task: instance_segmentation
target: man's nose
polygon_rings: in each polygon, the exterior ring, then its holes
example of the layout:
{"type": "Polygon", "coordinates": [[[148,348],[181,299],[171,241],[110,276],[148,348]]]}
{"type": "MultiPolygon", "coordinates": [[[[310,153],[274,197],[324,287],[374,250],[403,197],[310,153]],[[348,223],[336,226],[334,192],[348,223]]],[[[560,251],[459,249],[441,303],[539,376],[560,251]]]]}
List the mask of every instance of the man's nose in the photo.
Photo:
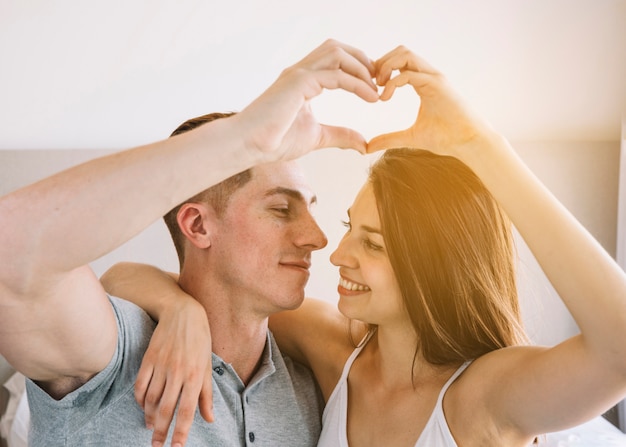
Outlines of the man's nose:
{"type": "Polygon", "coordinates": [[[313,250],[318,250],[323,248],[327,245],[328,241],[327,237],[321,229],[312,215],[309,215],[301,227],[297,245],[302,246],[306,246],[313,250]]]}

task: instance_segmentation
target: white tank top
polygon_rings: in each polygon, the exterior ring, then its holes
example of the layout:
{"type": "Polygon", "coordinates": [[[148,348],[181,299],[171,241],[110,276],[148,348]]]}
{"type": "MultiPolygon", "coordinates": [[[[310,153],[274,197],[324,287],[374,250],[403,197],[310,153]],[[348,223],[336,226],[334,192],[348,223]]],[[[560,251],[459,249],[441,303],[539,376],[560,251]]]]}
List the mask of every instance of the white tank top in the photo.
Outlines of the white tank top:
{"type": "MultiPolygon", "coordinates": [[[[340,379],[333,391],[325,407],[322,418],[322,431],[318,443],[318,447],[348,447],[347,434],[347,419],[348,387],[347,378],[353,362],[366,344],[364,343],[355,349],[346,362],[340,379]]],[[[444,416],[442,403],[445,393],[449,387],[471,362],[469,361],[462,364],[441,389],[434,409],[415,446],[416,447],[458,447],[450,431],[444,416]]]]}

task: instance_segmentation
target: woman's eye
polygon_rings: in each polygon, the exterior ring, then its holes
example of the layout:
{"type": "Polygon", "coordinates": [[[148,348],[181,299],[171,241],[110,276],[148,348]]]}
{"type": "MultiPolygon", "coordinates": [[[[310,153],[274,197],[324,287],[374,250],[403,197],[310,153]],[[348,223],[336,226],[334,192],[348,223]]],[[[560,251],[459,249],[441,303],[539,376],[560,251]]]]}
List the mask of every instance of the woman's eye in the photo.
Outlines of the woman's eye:
{"type": "Polygon", "coordinates": [[[351,229],[351,223],[348,221],[344,221],[342,220],[341,222],[343,226],[347,228],[348,231],[352,230],[351,229]]]}
{"type": "Polygon", "coordinates": [[[365,246],[367,248],[374,251],[382,251],[383,247],[379,245],[374,243],[370,240],[369,239],[365,239],[364,238],[363,243],[365,246]]]}

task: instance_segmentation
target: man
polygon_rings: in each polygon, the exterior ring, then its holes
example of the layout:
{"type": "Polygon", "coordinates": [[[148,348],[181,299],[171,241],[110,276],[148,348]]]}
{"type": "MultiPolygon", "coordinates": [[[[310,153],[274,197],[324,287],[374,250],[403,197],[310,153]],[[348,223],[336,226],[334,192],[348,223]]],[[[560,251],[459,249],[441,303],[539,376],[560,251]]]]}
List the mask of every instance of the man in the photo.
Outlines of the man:
{"type": "MultiPolygon", "coordinates": [[[[299,306],[304,298],[304,288],[309,276],[311,252],[325,246],[327,241],[311,214],[310,209],[316,199],[295,161],[266,163],[239,173],[200,193],[169,211],[164,218],[176,247],[180,265],[179,285],[197,300],[199,313],[206,313],[212,331],[202,337],[213,342],[213,358],[205,357],[213,366],[214,395],[204,400],[203,414],[213,413],[209,406],[214,404],[219,422],[204,428],[214,432],[213,443],[218,439],[231,440],[238,434],[232,427],[240,427],[239,438],[253,437],[257,444],[269,441],[278,445],[310,445],[316,442],[320,429],[321,401],[313,378],[308,370],[282,357],[267,327],[269,314],[299,306]]],[[[157,410],[151,397],[141,396],[139,400],[146,412],[147,425],[155,427],[153,441],[165,441],[170,419],[162,417],[177,402],[159,402],[157,410]]],[[[112,267],[101,279],[106,289],[115,296],[120,285],[129,283],[135,277],[131,263],[112,267]]],[[[174,136],[216,119],[226,118],[232,114],[213,113],[186,121],[173,132],[174,136]]],[[[159,315],[158,304],[154,299],[159,290],[141,295],[137,303],[157,319],[159,315]]],[[[144,366],[139,372],[138,383],[143,382],[145,365],[151,365],[152,355],[165,355],[147,350],[144,366]]],[[[181,418],[179,409],[178,430],[192,422],[181,418]]],[[[150,376],[148,380],[153,387],[156,379],[150,376]]],[[[176,362],[168,358],[168,364],[176,362]]],[[[204,368],[198,368],[199,376],[204,368]]]]}
{"type": "MultiPolygon", "coordinates": [[[[325,88],[344,88],[371,102],[378,100],[370,61],[360,51],[330,40],[295,65],[285,70],[268,90],[239,114],[212,122],[169,139],[88,162],[6,196],[0,199],[0,260],[0,353],[18,370],[34,381],[27,386],[31,411],[31,445],[147,445],[153,435],[144,425],[143,412],[132,396],[134,380],[153,326],[150,319],[129,303],[109,298],[87,264],[125,242],[173,207],[213,185],[254,166],[250,182],[234,193],[229,206],[241,204],[234,196],[245,191],[257,193],[262,185],[282,200],[289,196],[304,214],[300,222],[311,231],[314,221],[307,215],[312,197],[286,162],[322,146],[351,147],[364,152],[366,143],[361,135],[349,129],[321,126],[312,116],[308,102],[325,88]]],[[[206,281],[195,266],[209,265],[209,261],[193,260],[211,244],[212,226],[203,227],[202,212],[211,213],[210,207],[191,205],[178,213],[183,230],[188,232],[183,266],[192,266],[181,282],[193,293],[205,293],[206,281]]],[[[258,361],[263,352],[273,348],[260,324],[242,324],[242,332],[250,341],[247,352],[237,351],[231,363],[243,384],[254,385],[258,375],[269,374],[272,367],[258,361]]],[[[291,290],[303,286],[307,276],[306,253],[325,244],[322,233],[302,239],[306,246],[286,253],[269,274],[289,278],[291,290]]],[[[242,443],[276,444],[241,426],[223,427],[231,435],[224,441],[196,420],[188,445],[238,445],[242,443]]],[[[229,317],[262,321],[261,314],[297,304],[297,296],[273,295],[274,302],[263,302],[272,292],[263,290],[264,284],[256,284],[255,307],[243,316],[216,306],[206,313],[225,311],[229,317]]],[[[236,242],[252,242],[254,227],[248,227],[236,242]]],[[[230,340],[225,336],[220,347],[213,327],[214,349],[218,355],[230,340]]],[[[236,262],[230,265],[232,279],[242,278],[236,262]]],[[[180,445],[185,441],[176,429],[171,442],[180,445]]],[[[263,403],[245,402],[245,389],[238,394],[244,399],[244,407],[263,403]]],[[[234,213],[231,228],[239,224],[238,213],[234,213]]],[[[277,359],[275,353],[266,352],[266,358],[277,359]]],[[[262,271],[261,252],[256,258],[262,271]]],[[[178,419],[190,418],[179,411],[178,419]]],[[[269,433],[264,426],[256,433],[269,433]]],[[[253,285],[253,276],[243,278],[253,285]]]]}

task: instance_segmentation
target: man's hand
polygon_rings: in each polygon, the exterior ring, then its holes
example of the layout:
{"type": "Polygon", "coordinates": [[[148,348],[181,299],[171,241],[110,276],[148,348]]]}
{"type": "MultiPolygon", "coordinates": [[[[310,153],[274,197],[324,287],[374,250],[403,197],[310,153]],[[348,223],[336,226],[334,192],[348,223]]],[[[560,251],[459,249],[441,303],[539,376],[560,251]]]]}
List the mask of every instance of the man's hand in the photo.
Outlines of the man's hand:
{"type": "Polygon", "coordinates": [[[245,120],[248,131],[244,139],[250,147],[255,148],[269,157],[269,161],[295,159],[315,149],[326,147],[353,148],[362,153],[366,152],[366,142],[360,133],[348,128],[324,125],[317,122],[311,111],[309,101],[326,89],[343,89],[353,93],[368,102],[375,102],[379,99],[377,88],[373,82],[374,66],[368,57],[361,51],[333,40],[328,40],[299,62],[283,71],[277,80],[259,97],[241,112],[230,119],[245,120]]]}

